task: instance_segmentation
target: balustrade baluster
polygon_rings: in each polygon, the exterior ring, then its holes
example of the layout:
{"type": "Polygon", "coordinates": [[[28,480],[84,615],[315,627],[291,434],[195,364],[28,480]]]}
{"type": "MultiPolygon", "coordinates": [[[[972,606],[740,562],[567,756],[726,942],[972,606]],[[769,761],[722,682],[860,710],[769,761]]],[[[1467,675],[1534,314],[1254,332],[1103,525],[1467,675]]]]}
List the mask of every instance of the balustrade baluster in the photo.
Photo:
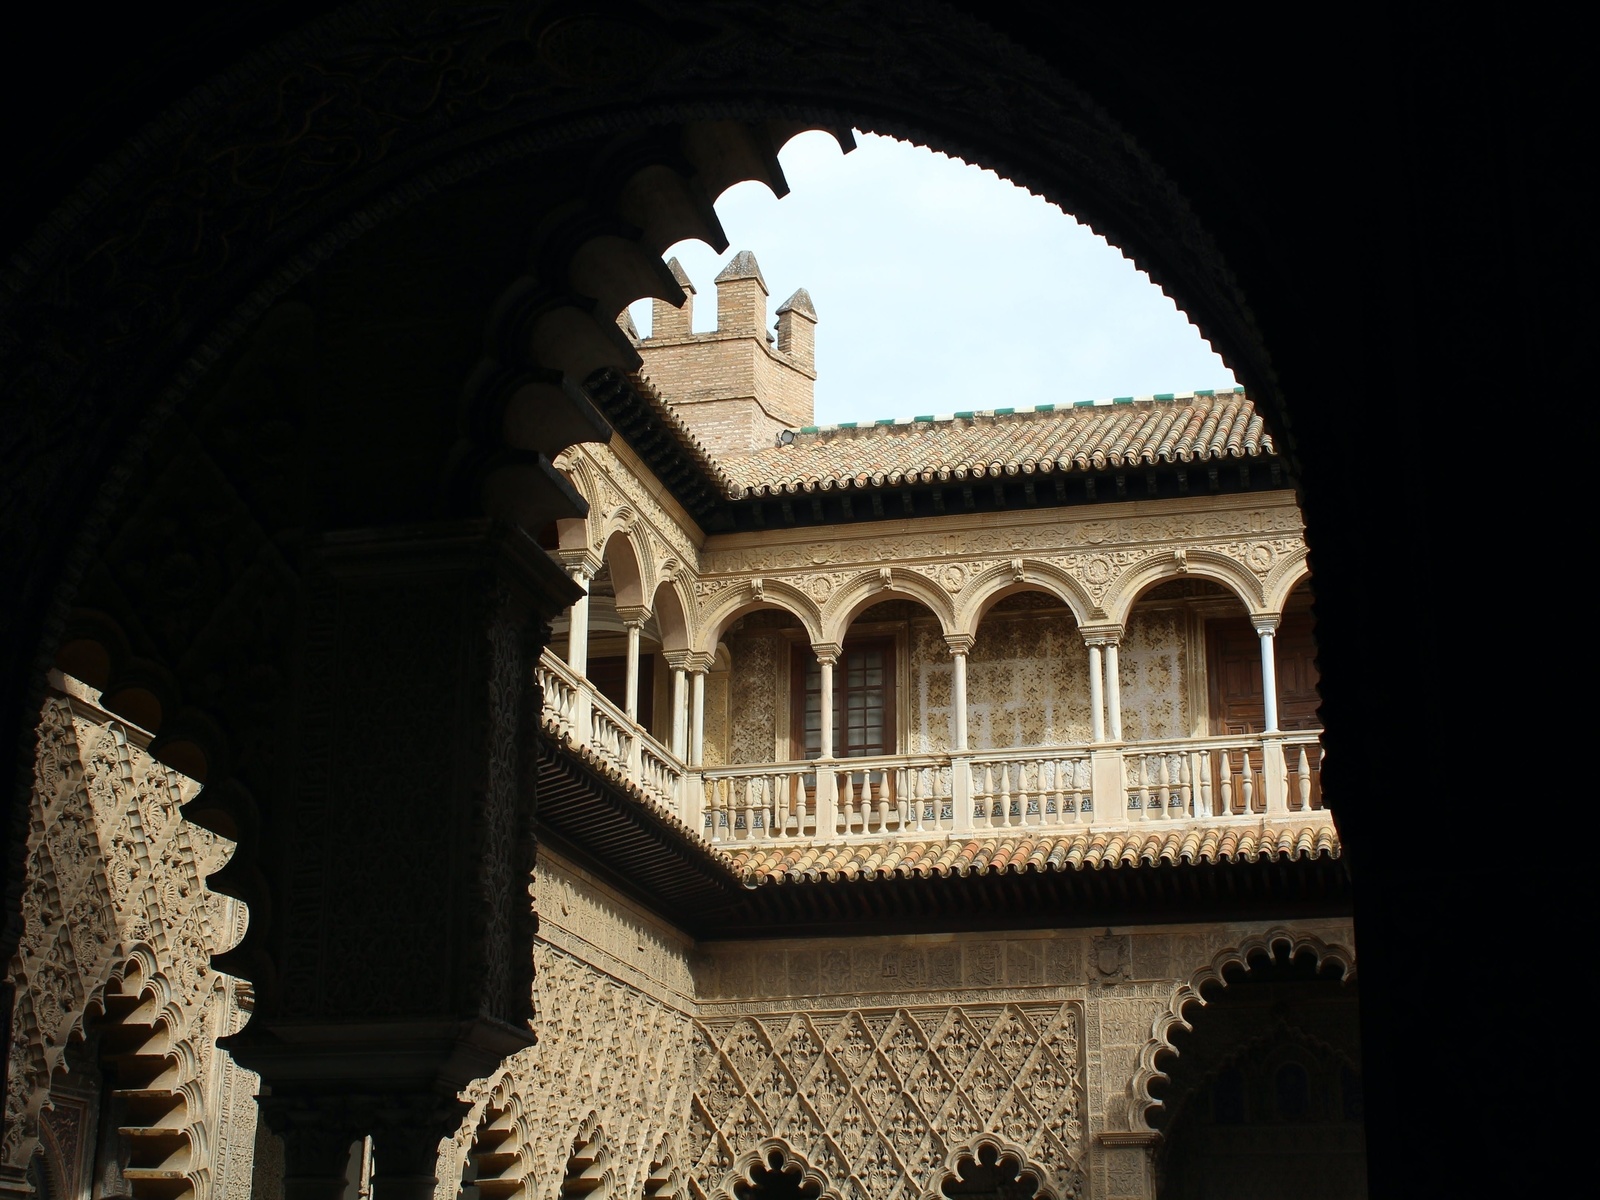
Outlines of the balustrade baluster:
{"type": "Polygon", "coordinates": [[[1221,804],[1222,815],[1233,815],[1233,786],[1229,759],[1231,753],[1224,748],[1220,753],[1219,782],[1218,786],[1221,804]]]}
{"type": "Polygon", "coordinates": [[[1311,797],[1312,783],[1308,757],[1305,747],[1300,746],[1296,769],[1296,780],[1301,812],[1309,811],[1311,807],[1311,797]]]}
{"type": "Polygon", "coordinates": [[[886,768],[881,774],[877,799],[878,817],[878,828],[880,832],[887,828],[889,814],[892,770],[886,768]]]}
{"type": "Polygon", "coordinates": [[[1169,814],[1167,810],[1171,795],[1170,760],[1168,755],[1164,753],[1159,756],[1159,768],[1156,782],[1157,786],[1155,800],[1156,812],[1146,814],[1156,819],[1167,819],[1169,814]]]}
{"type": "Polygon", "coordinates": [[[1179,777],[1178,794],[1176,802],[1179,817],[1189,818],[1193,816],[1192,755],[1185,754],[1179,758],[1179,777]]]}
{"type": "Polygon", "coordinates": [[[1012,764],[1002,763],[997,767],[1000,775],[999,820],[998,824],[1003,827],[1010,826],[1012,822],[1011,801],[1011,774],[1012,764]]]}
{"type": "Polygon", "coordinates": [[[1254,812],[1253,802],[1255,786],[1255,780],[1251,760],[1250,749],[1246,747],[1243,753],[1243,768],[1241,774],[1242,811],[1247,813],[1254,812]]]}

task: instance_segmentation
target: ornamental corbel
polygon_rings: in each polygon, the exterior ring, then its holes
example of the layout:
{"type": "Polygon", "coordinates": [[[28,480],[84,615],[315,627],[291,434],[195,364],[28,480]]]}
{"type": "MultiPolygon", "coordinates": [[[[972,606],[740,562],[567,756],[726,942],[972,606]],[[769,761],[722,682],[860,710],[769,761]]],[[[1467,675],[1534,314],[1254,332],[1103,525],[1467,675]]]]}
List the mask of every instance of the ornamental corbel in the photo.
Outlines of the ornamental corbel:
{"type": "Polygon", "coordinates": [[[765,600],[764,591],[764,581],[761,577],[757,577],[750,580],[749,585],[752,600],[756,602],[761,602],[765,600]]]}
{"type": "Polygon", "coordinates": [[[1025,574],[1023,560],[1020,558],[1013,558],[1010,562],[1011,571],[1014,581],[1020,583],[1024,581],[1025,574]]]}
{"type": "Polygon", "coordinates": [[[892,572],[890,568],[885,566],[880,568],[878,573],[879,581],[879,590],[887,590],[893,587],[893,583],[892,572]]]}

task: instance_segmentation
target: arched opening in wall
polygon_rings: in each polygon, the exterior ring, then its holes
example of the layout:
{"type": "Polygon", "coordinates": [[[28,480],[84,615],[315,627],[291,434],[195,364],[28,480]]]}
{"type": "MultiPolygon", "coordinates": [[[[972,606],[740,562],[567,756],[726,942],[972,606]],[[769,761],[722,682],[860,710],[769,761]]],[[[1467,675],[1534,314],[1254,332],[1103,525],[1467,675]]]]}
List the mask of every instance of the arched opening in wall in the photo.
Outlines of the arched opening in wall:
{"type": "Polygon", "coordinates": [[[644,601],[641,567],[631,539],[619,531],[607,541],[599,569],[589,583],[585,675],[593,687],[614,707],[612,715],[650,730],[655,729],[657,704],[656,684],[661,670],[662,637],[656,616],[644,601]]]}
{"type": "Polygon", "coordinates": [[[949,659],[940,618],[922,600],[899,597],[865,602],[842,624],[837,655],[825,689],[821,662],[810,647],[796,647],[790,667],[790,745],[808,760],[830,757],[838,767],[826,769],[834,792],[838,834],[865,834],[917,828],[931,810],[939,814],[950,806],[949,767],[931,754],[941,724],[948,729],[949,703],[940,676],[949,659]],[[824,754],[824,707],[831,689],[831,710],[826,739],[832,754],[824,754]]]}
{"type": "Polygon", "coordinates": [[[815,832],[816,815],[815,775],[784,766],[796,758],[792,748],[790,713],[791,696],[790,677],[796,648],[810,649],[810,635],[803,621],[790,610],[770,601],[756,601],[742,607],[722,628],[707,678],[704,711],[705,831],[713,841],[744,840],[768,835],[773,830],[790,833],[815,832]]]}
{"type": "Polygon", "coordinates": [[[1308,581],[1302,581],[1281,605],[1243,599],[1240,584],[1191,573],[1164,577],[1147,585],[1127,607],[1120,638],[1114,695],[1108,671],[1108,718],[1111,737],[1158,747],[1129,757],[1130,805],[1146,806],[1165,793],[1171,816],[1187,808],[1196,815],[1231,816],[1321,808],[1318,704],[1308,581]],[[1269,673],[1276,683],[1270,697],[1264,685],[1269,673]]]}
{"type": "Polygon", "coordinates": [[[735,1200],[818,1200],[822,1193],[822,1181],[797,1158],[793,1158],[782,1149],[772,1148],[745,1169],[745,1178],[732,1181],[731,1192],[735,1200]]]}
{"type": "Polygon", "coordinates": [[[999,1147],[985,1142],[972,1154],[964,1154],[957,1161],[953,1177],[946,1179],[940,1189],[940,1195],[951,1200],[1033,1200],[1041,1194],[1041,1182],[1016,1154],[1002,1154],[999,1147]]]}
{"type": "Polygon", "coordinates": [[[1316,1200],[1350,1200],[1367,1195],[1357,985],[1332,961],[1319,966],[1309,950],[1290,960],[1288,946],[1280,943],[1270,960],[1265,953],[1250,960],[1249,970],[1233,965],[1203,991],[1206,1006],[1192,1005],[1184,1013],[1193,1029],[1171,1034],[1173,1054],[1158,1061],[1168,1078],[1152,1082],[1151,1095],[1163,1103],[1151,1114],[1151,1124],[1165,1135],[1156,1152],[1157,1194],[1164,1200],[1262,1200],[1292,1192],[1316,1200]]]}
{"type": "MultiPolygon", "coordinates": [[[[1092,815],[1090,745],[1093,739],[1088,650],[1073,607],[1056,594],[1031,583],[1011,586],[981,612],[966,659],[964,688],[932,688],[934,696],[951,692],[950,705],[963,701],[967,749],[973,752],[971,787],[976,828],[995,828],[1088,820],[1092,815]]],[[[928,669],[951,676],[952,655],[928,669]]],[[[944,725],[955,725],[954,711],[944,725]]]]}

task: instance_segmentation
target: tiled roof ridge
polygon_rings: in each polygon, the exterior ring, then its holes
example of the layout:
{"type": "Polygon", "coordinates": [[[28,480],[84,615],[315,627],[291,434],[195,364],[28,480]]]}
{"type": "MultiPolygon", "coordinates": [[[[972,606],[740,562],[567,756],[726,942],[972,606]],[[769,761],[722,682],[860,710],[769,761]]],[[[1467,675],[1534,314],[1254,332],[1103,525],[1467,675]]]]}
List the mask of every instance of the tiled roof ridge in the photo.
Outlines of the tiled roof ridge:
{"type": "Polygon", "coordinates": [[[848,436],[877,435],[889,430],[1010,419],[1016,420],[1034,417],[1051,418],[1077,410],[1131,406],[1147,408],[1157,405],[1180,405],[1199,399],[1238,398],[1249,399],[1243,386],[1230,389],[1200,389],[1187,393],[1161,393],[1070,402],[1066,404],[1047,403],[1030,406],[1008,406],[991,409],[963,410],[942,414],[933,414],[805,426],[793,431],[796,439],[848,436]]]}
{"type": "Polygon", "coordinates": [[[867,842],[742,848],[730,853],[735,868],[747,886],[900,878],[959,877],[1007,873],[1018,874],[1149,865],[1187,865],[1293,861],[1341,857],[1342,848],[1328,813],[1316,812],[1306,817],[1254,822],[1120,830],[1019,831],[947,840],[888,837],[867,842]]]}
{"type": "Polygon", "coordinates": [[[803,428],[783,435],[778,445],[722,457],[718,465],[733,482],[732,499],[851,488],[935,484],[1059,471],[1091,471],[1275,455],[1273,439],[1243,388],[1051,405],[966,411],[953,414],[803,428]]]}

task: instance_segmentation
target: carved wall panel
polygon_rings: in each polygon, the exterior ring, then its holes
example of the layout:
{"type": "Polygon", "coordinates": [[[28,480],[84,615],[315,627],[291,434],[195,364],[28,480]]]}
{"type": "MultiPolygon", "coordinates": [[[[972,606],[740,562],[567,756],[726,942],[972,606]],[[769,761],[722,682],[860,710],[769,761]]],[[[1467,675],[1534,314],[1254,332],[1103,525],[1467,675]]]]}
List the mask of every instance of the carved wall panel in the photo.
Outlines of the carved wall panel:
{"type": "Polygon", "coordinates": [[[1189,737],[1193,715],[1188,710],[1188,676],[1190,669],[1184,614],[1181,610],[1135,608],[1126,626],[1119,653],[1123,734],[1127,740],[1152,740],[1189,737]]]}
{"type": "Polygon", "coordinates": [[[186,1173],[199,1199],[249,1186],[257,1077],[238,1068],[214,1043],[244,1023],[239,983],[210,969],[210,956],[236,945],[247,925],[243,905],[205,889],[204,879],[227,862],[233,844],[182,819],[179,808],[197,793],[199,785],[157,762],[142,746],[143,735],[96,707],[93,694],[70,680],[62,682],[72,693],[52,696],[42,711],[23,898],[25,931],[7,974],[16,991],[3,1163],[23,1166],[41,1137],[41,1117],[58,1103],[51,1086],[61,1082],[60,1113],[52,1119],[46,1149],[66,1154],[78,1080],[90,1078],[99,1026],[84,1027],[87,1012],[101,1012],[108,987],[157,997],[164,1050],[176,1069],[161,1085],[187,1097],[184,1119],[192,1150],[186,1173]],[[66,1072],[69,1045],[89,1059],[87,1068],[66,1072]]]}
{"type": "Polygon", "coordinates": [[[920,1197],[942,1163],[987,1132],[1027,1150],[1031,1161],[1042,1164],[1058,1197],[1076,1195],[1080,1185],[1078,1154],[1083,1131],[1079,1007],[1066,1003],[910,1007],[743,1016],[699,1023],[695,1048],[695,1085],[688,1132],[689,1173],[703,1191],[716,1191],[737,1160],[772,1136],[781,1137],[823,1174],[841,1197],[920,1197]]]}
{"type": "Polygon", "coordinates": [[[788,681],[787,658],[792,641],[777,630],[796,623],[784,614],[765,610],[745,616],[726,637],[732,661],[731,694],[735,699],[727,763],[761,763],[775,761],[780,753],[780,707],[788,681]]]}
{"type": "Polygon", "coordinates": [[[612,1196],[641,1196],[651,1177],[651,1167],[668,1156],[681,1162],[679,1145],[692,1086],[693,1001],[688,939],[641,911],[579,869],[543,852],[534,888],[542,929],[534,948],[537,1045],[506,1060],[500,1071],[469,1090],[472,1106],[439,1169],[438,1200],[455,1200],[463,1166],[486,1112],[515,1113],[515,1134],[498,1148],[519,1155],[528,1200],[559,1200],[572,1141],[584,1130],[604,1129],[612,1196]]]}

